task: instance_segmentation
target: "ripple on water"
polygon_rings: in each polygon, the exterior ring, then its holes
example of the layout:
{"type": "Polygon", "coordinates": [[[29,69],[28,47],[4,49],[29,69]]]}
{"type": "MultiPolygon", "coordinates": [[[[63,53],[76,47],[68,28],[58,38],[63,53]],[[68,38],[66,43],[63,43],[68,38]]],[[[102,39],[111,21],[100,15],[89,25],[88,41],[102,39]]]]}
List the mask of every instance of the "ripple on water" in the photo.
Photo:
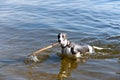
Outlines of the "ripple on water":
{"type": "Polygon", "coordinates": [[[120,0],[101,0],[97,1],[93,0],[58,0],[60,1],[52,0],[48,1],[38,0],[20,0],[22,1],[16,0],[1,0],[0,7],[0,79],[3,80],[27,80],[31,79],[36,80],[41,80],[39,79],[46,80],[61,79],[64,77],[68,77],[64,79],[75,80],[83,79],[88,80],[94,80],[98,79],[107,80],[120,80],[119,73],[120,60],[117,58],[120,58],[120,34],[120,9],[119,4],[120,6],[120,0]],[[86,60],[82,59],[83,62],[76,63],[76,60],[67,59],[63,59],[56,54],[60,52],[60,48],[56,47],[41,53],[45,55],[39,55],[39,57],[42,61],[41,63],[37,63],[25,64],[24,60],[26,56],[40,48],[41,48],[57,41],[57,33],[64,32],[68,34],[68,39],[77,43],[87,43],[93,45],[99,46],[100,47],[111,48],[111,50],[98,51],[101,55],[90,56],[90,58],[86,60]]]}

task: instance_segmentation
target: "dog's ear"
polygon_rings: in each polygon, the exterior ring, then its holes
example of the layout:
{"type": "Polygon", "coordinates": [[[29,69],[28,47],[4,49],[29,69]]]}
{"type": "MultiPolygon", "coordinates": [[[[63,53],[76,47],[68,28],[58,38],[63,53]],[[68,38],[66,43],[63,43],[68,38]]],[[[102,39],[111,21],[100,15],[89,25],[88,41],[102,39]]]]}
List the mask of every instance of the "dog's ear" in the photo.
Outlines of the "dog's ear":
{"type": "Polygon", "coordinates": [[[60,38],[60,34],[62,33],[59,33],[57,37],[58,37],[58,40],[60,38]]]}

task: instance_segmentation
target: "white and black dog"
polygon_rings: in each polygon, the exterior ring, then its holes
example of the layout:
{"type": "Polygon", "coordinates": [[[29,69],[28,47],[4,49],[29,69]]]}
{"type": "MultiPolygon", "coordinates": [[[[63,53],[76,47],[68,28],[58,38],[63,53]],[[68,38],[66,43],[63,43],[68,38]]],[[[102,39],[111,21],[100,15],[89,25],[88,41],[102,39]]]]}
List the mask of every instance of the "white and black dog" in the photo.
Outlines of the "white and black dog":
{"type": "Polygon", "coordinates": [[[91,46],[87,44],[79,44],[81,45],[75,44],[75,43],[70,41],[67,39],[67,35],[64,33],[59,33],[58,36],[58,41],[61,46],[62,50],[62,53],[65,54],[71,54],[75,56],[77,58],[82,57],[82,55],[86,53],[93,54],[95,53],[95,50],[93,49],[97,49],[101,50],[105,48],[95,47],[97,46],[91,46]]]}

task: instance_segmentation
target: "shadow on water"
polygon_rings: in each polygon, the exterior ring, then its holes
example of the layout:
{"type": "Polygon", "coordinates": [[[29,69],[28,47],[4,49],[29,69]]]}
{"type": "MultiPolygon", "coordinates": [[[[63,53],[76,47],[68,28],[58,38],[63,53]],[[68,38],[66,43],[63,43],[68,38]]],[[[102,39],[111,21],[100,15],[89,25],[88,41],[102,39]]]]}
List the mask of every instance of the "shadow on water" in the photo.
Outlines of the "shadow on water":
{"type": "Polygon", "coordinates": [[[66,56],[63,57],[62,55],[61,61],[61,65],[58,76],[58,80],[62,80],[70,76],[71,76],[73,70],[75,70],[78,66],[78,64],[83,63],[85,63],[87,59],[88,58],[82,58],[78,59],[80,60],[69,57],[64,57],[66,56]]]}
{"type": "MultiPolygon", "coordinates": [[[[60,53],[47,55],[39,55],[38,57],[40,61],[41,59],[41,62],[36,63],[28,61],[28,60],[24,62],[27,64],[27,69],[28,69],[26,73],[28,75],[26,75],[28,79],[39,80],[39,79],[50,80],[50,79],[53,80],[57,80],[55,79],[60,80],[69,79],[70,76],[72,76],[72,72],[78,68],[78,66],[82,65],[82,64],[86,63],[87,60],[90,59],[98,60],[99,59],[103,60],[106,59],[119,58],[120,56],[120,54],[112,54],[106,53],[108,52],[104,50],[100,52],[98,50],[97,53],[99,54],[93,55],[85,55],[81,58],[80,59],[76,59],[72,56],[61,55],[60,53]],[[51,71],[52,69],[56,69],[56,70],[55,74],[54,71],[50,72],[49,73],[49,69],[51,71]],[[38,70],[38,69],[42,69],[43,70],[38,70]],[[58,65],[59,63],[60,61],[60,65],[58,65]],[[46,75],[46,79],[45,77],[46,75]]],[[[119,74],[119,72],[116,73],[119,74]]],[[[71,77],[70,79],[72,79],[71,77]]]]}
{"type": "MultiPolygon", "coordinates": [[[[77,70],[77,68],[79,68],[80,66],[87,65],[87,66],[89,65],[85,63],[88,61],[89,63],[88,59],[92,59],[96,61],[99,60],[97,61],[102,60],[104,63],[104,60],[115,59],[116,58],[120,58],[120,54],[113,54],[115,55],[111,54],[106,55],[108,54],[104,55],[102,55],[102,52],[101,54],[91,55],[84,55],[82,58],[76,59],[72,56],[73,57],[64,55],[61,56],[61,60],[60,63],[61,61],[60,68],[58,75],[58,80],[70,80],[68,79],[73,80],[71,76],[74,76],[71,74],[76,72],[73,72],[77,70]]],[[[115,74],[120,74],[119,70],[117,73],[117,70],[114,75],[117,76],[115,74]]],[[[116,80],[120,79],[119,78],[118,76],[113,78],[116,78],[116,80]]],[[[89,67],[87,72],[88,73],[89,73],[89,67]]],[[[108,62],[106,63],[110,65],[111,65],[111,63],[109,64],[108,62]]],[[[96,73],[96,75],[100,73],[99,71],[98,73],[96,73]]],[[[79,74],[79,78],[80,76],[81,75],[83,74],[79,74]]],[[[101,65],[101,63],[97,63],[100,65],[101,65]]],[[[82,73],[82,69],[80,72],[82,73]]],[[[90,75],[92,76],[92,74],[88,74],[90,75]]],[[[97,71],[93,72],[95,73],[97,71]]],[[[95,66],[97,65],[92,65],[95,66]]],[[[91,79],[86,79],[89,80],[91,79]]],[[[102,65],[101,67],[103,67],[102,65]]],[[[83,69],[85,69],[84,67],[83,69]]],[[[93,67],[92,69],[94,69],[93,67]]],[[[105,75],[107,75],[106,73],[105,75]]],[[[107,73],[107,70],[106,71],[107,73]]],[[[109,73],[109,70],[108,71],[109,73]]],[[[76,76],[77,78],[77,75],[76,76]]]]}
{"type": "Polygon", "coordinates": [[[42,55],[38,56],[38,59],[42,61],[40,62],[36,62],[38,63],[32,62],[31,62],[28,60],[24,61],[25,63],[26,65],[27,63],[27,69],[28,69],[26,73],[27,78],[35,80],[43,79],[46,80],[57,80],[55,79],[59,80],[62,80],[68,78],[70,75],[71,77],[72,71],[75,71],[73,70],[77,69],[78,65],[84,63],[85,63],[88,58],[88,57],[89,56],[78,59],[76,59],[72,56],[65,55],[61,55],[61,53],[57,53],[57,54],[46,55],[42,55]],[[53,71],[49,73],[49,71],[46,72],[47,68],[45,67],[49,67],[49,70],[52,70],[53,67],[55,70],[56,68],[56,72],[54,73],[53,73],[54,71],[53,71]],[[43,67],[44,70],[38,70],[38,68],[41,69],[43,67]],[[52,66],[52,69],[51,67],[51,65],[53,65],[55,66],[52,66]]]}

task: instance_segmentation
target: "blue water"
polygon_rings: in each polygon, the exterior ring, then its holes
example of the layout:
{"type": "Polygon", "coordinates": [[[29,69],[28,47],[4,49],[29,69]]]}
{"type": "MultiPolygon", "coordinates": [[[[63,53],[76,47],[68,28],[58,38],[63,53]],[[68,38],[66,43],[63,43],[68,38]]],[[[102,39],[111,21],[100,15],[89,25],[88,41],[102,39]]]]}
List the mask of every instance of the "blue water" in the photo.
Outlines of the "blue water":
{"type": "MultiPolygon", "coordinates": [[[[71,74],[66,78],[64,79],[69,80],[79,80],[80,78],[86,80],[118,80],[120,79],[119,74],[115,74],[115,73],[120,72],[119,66],[120,66],[119,62],[120,52],[120,0],[51,0],[47,1],[41,0],[0,0],[0,80],[41,80],[39,79],[46,80],[54,80],[58,79],[57,75],[59,74],[61,68],[62,62],[58,56],[57,57],[56,53],[59,52],[58,48],[54,48],[47,52],[44,52],[49,54],[50,58],[48,58],[48,60],[38,64],[34,64],[34,66],[28,65],[24,63],[24,58],[32,52],[44,46],[48,45],[57,41],[57,34],[61,32],[64,32],[68,34],[68,38],[72,41],[76,42],[77,43],[87,43],[89,44],[107,48],[112,48],[112,50],[103,52],[103,53],[108,54],[112,54],[113,56],[112,58],[98,59],[91,59],[86,61],[86,63],[82,64],[77,64],[77,67],[73,69],[70,69],[71,74]],[[102,70],[103,70],[103,72],[99,70],[98,69],[98,68],[102,70]],[[91,67],[94,66],[94,68],[91,67]],[[108,77],[111,76],[110,78],[108,77]]],[[[70,61],[68,60],[67,64],[70,61]]]]}

